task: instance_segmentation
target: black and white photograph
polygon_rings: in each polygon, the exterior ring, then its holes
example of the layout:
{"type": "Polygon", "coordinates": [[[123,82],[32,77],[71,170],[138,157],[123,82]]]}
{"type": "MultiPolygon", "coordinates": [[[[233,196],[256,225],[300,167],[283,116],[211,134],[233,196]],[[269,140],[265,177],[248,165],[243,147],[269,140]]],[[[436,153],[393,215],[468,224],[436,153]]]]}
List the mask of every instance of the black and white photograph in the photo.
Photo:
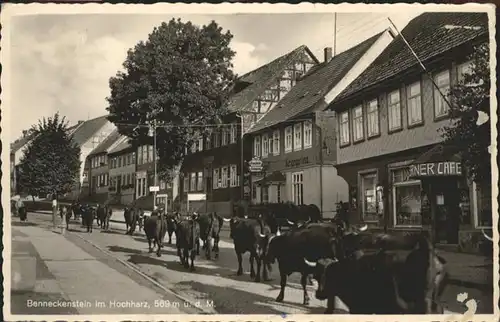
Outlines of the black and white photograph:
{"type": "Polygon", "coordinates": [[[4,320],[205,320],[207,314],[218,320],[295,320],[332,318],[344,321],[361,318],[376,321],[424,320],[499,321],[498,198],[495,6],[483,4],[451,5],[281,4],[193,4],[117,5],[13,4],[1,6],[1,127],[2,157],[2,180],[4,307],[4,320]]]}

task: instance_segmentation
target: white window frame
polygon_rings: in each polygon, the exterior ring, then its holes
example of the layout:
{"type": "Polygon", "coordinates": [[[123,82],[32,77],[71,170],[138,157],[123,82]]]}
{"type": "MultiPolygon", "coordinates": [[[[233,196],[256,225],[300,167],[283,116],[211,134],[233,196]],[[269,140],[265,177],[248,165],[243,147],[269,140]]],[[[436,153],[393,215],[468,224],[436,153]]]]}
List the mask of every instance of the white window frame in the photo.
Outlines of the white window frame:
{"type": "Polygon", "coordinates": [[[407,85],[406,89],[407,99],[407,116],[408,126],[411,126],[421,124],[423,121],[422,98],[422,89],[421,80],[419,80],[411,84],[407,85]],[[416,88],[418,84],[418,93],[412,93],[412,88],[416,88]],[[417,101],[419,103],[412,104],[417,101]],[[412,116],[415,121],[412,121],[412,116]]]}
{"type": "Polygon", "coordinates": [[[196,181],[197,173],[195,172],[191,173],[190,174],[190,191],[196,191],[196,181]]]}
{"type": "Polygon", "coordinates": [[[215,168],[214,170],[213,168],[213,189],[218,189],[219,187],[219,172],[220,172],[219,168],[215,168]]]}
{"type": "Polygon", "coordinates": [[[303,142],[304,149],[312,147],[312,140],[313,126],[312,121],[305,121],[303,127],[304,144],[303,142]]]}
{"type": "Polygon", "coordinates": [[[354,107],[352,110],[353,130],[353,142],[358,142],[364,140],[364,120],[363,109],[362,105],[361,105],[354,107]],[[359,128],[358,127],[359,123],[361,125],[360,130],[361,128],[361,133],[358,133],[359,128]],[[359,110],[360,114],[358,116],[357,113],[359,110]]]}
{"type": "Polygon", "coordinates": [[[464,75],[466,74],[470,74],[470,73],[472,70],[472,64],[473,64],[472,60],[470,60],[457,65],[457,78],[458,82],[463,84],[464,82],[464,75]]]}
{"type": "Polygon", "coordinates": [[[298,123],[293,126],[294,139],[293,150],[294,151],[298,151],[302,149],[303,142],[302,141],[302,123],[298,123]]]}
{"type": "Polygon", "coordinates": [[[212,147],[212,135],[211,131],[209,131],[205,138],[205,148],[206,150],[210,150],[212,147]]]}
{"type": "Polygon", "coordinates": [[[203,191],[204,189],[204,187],[203,172],[197,172],[197,191],[203,191]]]}
{"type": "Polygon", "coordinates": [[[197,145],[198,151],[203,151],[204,146],[203,145],[204,139],[203,141],[203,137],[200,133],[200,137],[198,138],[197,145]]]}
{"type": "Polygon", "coordinates": [[[280,155],[280,130],[278,129],[273,132],[273,155],[280,155]]]}
{"type": "Polygon", "coordinates": [[[213,148],[217,148],[221,146],[220,133],[220,129],[216,129],[213,134],[214,140],[213,144],[213,148]]]}
{"type": "Polygon", "coordinates": [[[422,222],[420,225],[398,224],[397,220],[396,197],[396,190],[398,187],[411,186],[417,185],[421,188],[421,181],[419,180],[411,180],[402,182],[394,183],[393,180],[393,171],[397,171],[408,167],[406,166],[402,167],[398,167],[390,168],[389,171],[391,185],[392,195],[392,211],[394,226],[397,227],[422,227],[422,222]]]}
{"type": "Polygon", "coordinates": [[[379,112],[378,99],[374,99],[370,101],[369,100],[367,107],[367,136],[368,138],[376,136],[380,134],[379,117],[379,112]]]}
{"type": "Polygon", "coordinates": [[[189,177],[187,173],[185,175],[184,173],[183,184],[183,190],[184,192],[188,192],[189,190],[189,177]]]}
{"type": "Polygon", "coordinates": [[[259,158],[261,157],[261,139],[260,135],[255,135],[253,139],[253,153],[254,157],[259,158]]]}
{"type": "Polygon", "coordinates": [[[268,157],[269,153],[269,135],[266,133],[262,135],[262,156],[263,158],[268,157]]]}
{"type": "Polygon", "coordinates": [[[164,190],[166,186],[166,182],[164,180],[160,180],[160,190],[164,190]]]}
{"type": "Polygon", "coordinates": [[[285,128],[285,153],[288,153],[292,151],[293,149],[293,142],[294,138],[293,133],[293,126],[289,126],[285,128]]]}
{"type": "Polygon", "coordinates": [[[221,146],[225,146],[229,144],[228,135],[227,136],[228,132],[228,128],[227,127],[223,127],[222,130],[222,141],[221,146]]]}
{"type": "Polygon", "coordinates": [[[346,111],[339,114],[339,122],[340,140],[340,144],[341,146],[350,144],[350,128],[349,115],[349,111],[346,111]]]}
{"type": "Polygon", "coordinates": [[[230,138],[230,142],[231,144],[236,143],[237,135],[237,131],[238,127],[236,125],[232,125],[230,130],[231,130],[230,138]]]}
{"type": "Polygon", "coordinates": [[[304,182],[303,178],[304,174],[303,171],[299,171],[301,172],[296,172],[292,173],[292,202],[297,205],[305,204],[304,203],[304,198],[303,194],[304,190],[303,182],[304,182]]]}
{"type": "Polygon", "coordinates": [[[230,168],[230,187],[234,187],[238,186],[238,182],[237,167],[236,165],[231,165],[230,168]]]}
{"type": "Polygon", "coordinates": [[[438,118],[445,117],[449,114],[449,107],[442,97],[440,93],[441,91],[449,102],[449,91],[451,87],[451,74],[449,69],[436,73],[433,77],[434,81],[438,87],[439,91],[436,87],[433,87],[434,102],[434,118],[438,118]],[[447,79],[447,83],[443,84],[439,84],[439,78],[445,76],[446,74],[447,79]]]}
{"type": "Polygon", "coordinates": [[[389,131],[394,131],[398,130],[402,128],[402,118],[401,99],[401,95],[399,89],[388,93],[387,97],[388,105],[388,123],[389,131]],[[391,99],[396,96],[398,100],[393,100],[391,99]],[[395,123],[396,120],[399,123],[395,123]]]}
{"type": "Polygon", "coordinates": [[[227,188],[228,184],[228,168],[229,167],[225,166],[221,168],[221,188],[227,188]]]}

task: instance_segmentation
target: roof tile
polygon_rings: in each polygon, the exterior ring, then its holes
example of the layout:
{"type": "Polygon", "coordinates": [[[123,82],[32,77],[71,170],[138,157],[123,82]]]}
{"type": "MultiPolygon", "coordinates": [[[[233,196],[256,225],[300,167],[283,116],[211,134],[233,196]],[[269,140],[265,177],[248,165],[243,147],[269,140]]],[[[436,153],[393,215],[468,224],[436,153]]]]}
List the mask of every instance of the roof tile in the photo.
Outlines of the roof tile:
{"type": "Polygon", "coordinates": [[[77,128],[73,134],[73,140],[78,146],[82,146],[86,141],[108,122],[107,115],[99,117],[86,121],[77,128]]]}

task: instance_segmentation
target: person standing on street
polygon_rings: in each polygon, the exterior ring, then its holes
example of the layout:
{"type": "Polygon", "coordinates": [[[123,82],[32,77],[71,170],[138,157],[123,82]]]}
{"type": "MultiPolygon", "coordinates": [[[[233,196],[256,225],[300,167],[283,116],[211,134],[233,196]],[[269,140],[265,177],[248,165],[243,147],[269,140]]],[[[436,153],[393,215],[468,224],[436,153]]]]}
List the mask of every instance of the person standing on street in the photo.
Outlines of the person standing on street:
{"type": "Polygon", "coordinates": [[[27,212],[24,204],[22,200],[20,199],[19,198],[16,202],[16,208],[18,213],[21,220],[22,221],[26,221],[27,219],[27,212]]]}
{"type": "Polygon", "coordinates": [[[55,193],[52,196],[52,206],[53,212],[52,216],[53,222],[53,228],[56,228],[56,220],[58,208],[57,205],[57,197],[55,193]]]}

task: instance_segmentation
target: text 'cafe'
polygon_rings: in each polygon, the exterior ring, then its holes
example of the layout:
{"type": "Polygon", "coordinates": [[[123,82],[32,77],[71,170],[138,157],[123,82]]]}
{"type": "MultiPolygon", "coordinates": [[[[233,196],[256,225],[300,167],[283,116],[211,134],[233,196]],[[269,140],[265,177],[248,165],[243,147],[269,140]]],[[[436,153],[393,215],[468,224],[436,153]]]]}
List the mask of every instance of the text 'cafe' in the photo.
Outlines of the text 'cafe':
{"type": "Polygon", "coordinates": [[[429,163],[425,163],[413,165],[410,166],[410,177],[433,176],[462,176],[462,166],[460,162],[431,162],[429,163]]]}

